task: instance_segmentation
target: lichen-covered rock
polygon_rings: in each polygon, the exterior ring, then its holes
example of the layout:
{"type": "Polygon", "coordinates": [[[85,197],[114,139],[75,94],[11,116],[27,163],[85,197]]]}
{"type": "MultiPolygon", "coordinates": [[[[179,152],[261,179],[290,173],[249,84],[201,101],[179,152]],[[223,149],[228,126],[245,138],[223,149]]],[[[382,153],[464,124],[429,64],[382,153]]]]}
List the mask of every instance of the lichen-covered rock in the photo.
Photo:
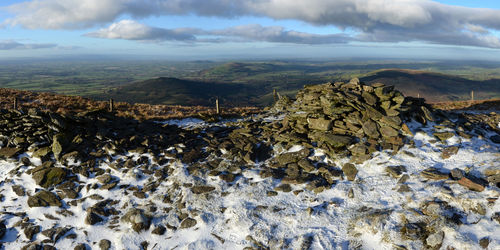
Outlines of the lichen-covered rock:
{"type": "Polygon", "coordinates": [[[34,195],[29,197],[27,202],[29,207],[38,207],[57,206],[59,207],[63,205],[62,204],[60,198],[55,194],[49,191],[45,190],[40,191],[34,195]]]}
{"type": "Polygon", "coordinates": [[[344,174],[347,178],[350,181],[354,181],[355,178],[358,172],[358,171],[354,165],[350,163],[346,163],[342,168],[342,170],[344,174]]]}
{"type": "Polygon", "coordinates": [[[64,168],[54,167],[47,167],[49,168],[42,169],[34,173],[33,174],[33,179],[35,180],[36,184],[46,188],[52,187],[61,183],[65,181],[68,175],[68,170],[64,168]]]}
{"type": "Polygon", "coordinates": [[[182,229],[194,227],[197,223],[197,221],[195,219],[191,218],[187,217],[189,218],[186,218],[181,222],[180,227],[182,229]]]}

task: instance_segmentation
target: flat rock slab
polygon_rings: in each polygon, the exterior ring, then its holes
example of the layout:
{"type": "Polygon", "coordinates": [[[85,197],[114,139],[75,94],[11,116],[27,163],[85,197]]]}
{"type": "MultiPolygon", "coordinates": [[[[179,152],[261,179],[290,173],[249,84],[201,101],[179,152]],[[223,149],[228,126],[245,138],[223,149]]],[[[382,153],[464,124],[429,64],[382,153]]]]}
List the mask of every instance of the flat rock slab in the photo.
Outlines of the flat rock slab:
{"type": "Polygon", "coordinates": [[[485,189],[485,186],[481,184],[477,181],[471,178],[466,177],[462,177],[457,183],[469,189],[474,191],[481,192],[485,189]]]}
{"type": "Polygon", "coordinates": [[[426,169],[421,172],[421,176],[427,179],[436,180],[444,180],[449,178],[449,174],[448,173],[444,173],[434,168],[430,168],[426,169]]]}
{"type": "Polygon", "coordinates": [[[22,150],[21,148],[20,148],[5,147],[0,149],[0,158],[12,158],[18,155],[22,150]]]}

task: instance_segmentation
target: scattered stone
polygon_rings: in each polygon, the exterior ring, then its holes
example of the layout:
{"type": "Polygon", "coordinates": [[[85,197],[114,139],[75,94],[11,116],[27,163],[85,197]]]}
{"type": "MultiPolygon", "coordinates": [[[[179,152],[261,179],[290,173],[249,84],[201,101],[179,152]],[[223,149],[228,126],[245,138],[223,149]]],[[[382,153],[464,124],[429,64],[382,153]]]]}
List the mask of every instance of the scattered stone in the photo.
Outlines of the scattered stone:
{"type": "Polygon", "coordinates": [[[449,178],[449,174],[445,173],[442,172],[435,168],[430,168],[426,169],[421,172],[421,176],[427,179],[436,180],[444,180],[449,178]]]}
{"type": "Polygon", "coordinates": [[[494,220],[498,222],[499,224],[500,222],[500,212],[496,212],[492,217],[492,220],[494,220]]]}
{"type": "Polygon", "coordinates": [[[488,182],[494,185],[496,185],[500,183],[500,174],[496,174],[498,175],[494,175],[488,176],[487,181],[488,179],[488,182]]]}
{"type": "Polygon", "coordinates": [[[267,191],[267,196],[269,197],[276,196],[279,194],[275,191],[267,191]]]}
{"type": "Polygon", "coordinates": [[[402,186],[401,184],[398,190],[398,192],[403,193],[410,192],[412,191],[410,187],[406,184],[402,184],[402,186]]]}
{"type": "Polygon", "coordinates": [[[479,240],[479,244],[483,249],[487,249],[490,243],[490,241],[489,237],[484,237],[479,240]]]}
{"type": "Polygon", "coordinates": [[[32,241],[33,237],[41,231],[40,226],[30,225],[32,226],[28,226],[24,229],[24,233],[26,237],[29,241],[32,241]]]}
{"type": "Polygon", "coordinates": [[[39,158],[43,158],[47,156],[51,151],[52,153],[52,151],[51,147],[43,147],[35,151],[32,155],[32,157],[39,158]]]}
{"type": "Polygon", "coordinates": [[[395,178],[399,178],[403,173],[407,171],[405,166],[399,165],[397,166],[390,166],[386,167],[386,171],[391,177],[395,178]]]}
{"type": "Polygon", "coordinates": [[[74,250],[87,250],[87,245],[83,243],[78,244],[77,246],[75,246],[74,250]]]}
{"type": "Polygon", "coordinates": [[[352,181],[354,181],[355,178],[358,172],[358,171],[354,165],[350,163],[346,163],[342,168],[342,170],[344,174],[347,178],[347,180],[352,181]]]}
{"type": "Polygon", "coordinates": [[[442,231],[435,233],[428,236],[426,240],[426,244],[431,247],[433,248],[437,248],[437,247],[441,246],[442,243],[444,238],[444,232],[442,231]]]}
{"type": "Polygon", "coordinates": [[[180,227],[182,229],[194,227],[197,223],[198,222],[194,219],[187,217],[189,218],[186,218],[181,222],[180,227]]]}
{"type": "Polygon", "coordinates": [[[191,191],[195,194],[201,194],[211,192],[216,189],[214,188],[216,187],[208,186],[195,186],[191,188],[191,191]]]}
{"type": "Polygon", "coordinates": [[[52,187],[66,181],[68,175],[68,171],[66,169],[57,167],[52,167],[50,168],[46,168],[38,171],[34,173],[33,174],[32,176],[36,183],[36,184],[46,188],[52,187]]]}
{"type": "Polygon", "coordinates": [[[164,226],[160,225],[156,226],[152,231],[152,234],[163,235],[165,234],[166,230],[166,228],[164,226]]]}
{"type": "Polygon", "coordinates": [[[99,241],[99,244],[98,244],[101,250],[107,250],[111,248],[111,243],[110,241],[106,239],[103,239],[99,241]]]}
{"type": "Polygon", "coordinates": [[[444,142],[449,139],[453,137],[455,134],[451,132],[435,132],[433,135],[439,139],[443,142],[444,142]]]}
{"type": "Polygon", "coordinates": [[[16,148],[6,147],[2,147],[4,148],[0,148],[0,158],[8,159],[9,158],[13,158],[19,154],[22,150],[22,148],[16,148]]]}
{"type": "Polygon", "coordinates": [[[109,174],[103,174],[105,175],[101,175],[97,177],[97,180],[102,184],[107,184],[111,182],[112,180],[112,176],[109,174]]]}
{"type": "Polygon", "coordinates": [[[23,187],[19,185],[14,185],[13,184],[12,189],[16,195],[20,196],[24,196],[26,195],[24,187],[23,187]]]}
{"type": "Polygon", "coordinates": [[[29,197],[27,202],[29,207],[39,207],[56,206],[61,207],[62,205],[60,198],[55,194],[49,191],[46,190],[42,190],[40,191],[34,195],[29,197]]]}
{"type": "Polygon", "coordinates": [[[464,173],[461,169],[455,168],[453,169],[452,169],[450,173],[451,173],[451,175],[455,180],[459,180],[463,178],[464,177],[464,173]]]}
{"type": "Polygon", "coordinates": [[[92,225],[94,225],[103,221],[103,219],[97,214],[92,211],[88,211],[86,216],[85,219],[85,224],[92,225]]]}
{"type": "Polygon", "coordinates": [[[282,184],[278,186],[275,189],[275,191],[290,192],[292,191],[292,189],[290,185],[288,184],[282,184]]]}
{"type": "Polygon", "coordinates": [[[476,178],[467,177],[463,176],[457,183],[469,189],[474,191],[481,192],[485,189],[485,186],[475,179],[476,178]]]}
{"type": "Polygon", "coordinates": [[[128,211],[121,219],[123,222],[127,222],[131,224],[133,230],[137,232],[139,232],[143,230],[147,230],[150,226],[151,218],[144,213],[143,210],[134,208],[128,211]]]}
{"type": "Polygon", "coordinates": [[[457,154],[459,149],[459,148],[455,146],[451,146],[453,147],[448,147],[442,150],[442,152],[441,156],[443,159],[447,159],[451,157],[453,155],[457,154]]]}

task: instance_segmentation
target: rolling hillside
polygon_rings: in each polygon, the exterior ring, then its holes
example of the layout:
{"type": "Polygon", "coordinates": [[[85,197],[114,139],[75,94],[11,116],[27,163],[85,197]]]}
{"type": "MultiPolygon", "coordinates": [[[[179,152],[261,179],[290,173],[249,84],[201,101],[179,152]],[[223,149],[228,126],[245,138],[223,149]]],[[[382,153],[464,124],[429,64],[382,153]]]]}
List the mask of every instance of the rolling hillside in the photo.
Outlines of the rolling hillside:
{"type": "Polygon", "coordinates": [[[122,101],[134,103],[160,104],[173,105],[186,105],[190,106],[195,105],[212,106],[217,96],[227,106],[243,106],[251,103],[254,96],[253,92],[249,87],[239,84],[217,83],[204,82],[185,80],[174,78],[161,77],[158,78],[130,83],[117,88],[112,89],[101,95],[95,96],[101,99],[104,98],[112,98],[118,101],[122,101]]]}
{"type": "Polygon", "coordinates": [[[424,97],[427,101],[431,102],[469,100],[471,91],[474,91],[475,99],[488,99],[500,97],[500,79],[495,79],[484,81],[475,81],[455,76],[437,73],[412,70],[390,69],[376,71],[360,79],[367,83],[381,82],[387,85],[393,85],[407,96],[417,96],[424,97]]]}

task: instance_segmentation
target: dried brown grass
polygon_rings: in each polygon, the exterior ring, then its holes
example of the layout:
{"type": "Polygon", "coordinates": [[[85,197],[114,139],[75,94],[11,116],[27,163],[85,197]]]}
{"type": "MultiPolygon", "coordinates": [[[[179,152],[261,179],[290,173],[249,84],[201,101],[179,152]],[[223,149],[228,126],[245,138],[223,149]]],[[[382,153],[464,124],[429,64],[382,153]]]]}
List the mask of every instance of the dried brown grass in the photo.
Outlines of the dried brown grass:
{"type": "MultiPolygon", "coordinates": [[[[78,96],[68,96],[42,92],[35,92],[0,88],[0,109],[9,109],[13,108],[14,98],[18,97],[18,109],[26,109],[34,108],[45,111],[49,111],[64,114],[72,114],[95,110],[109,110],[109,102],[105,101],[98,101],[78,96]]],[[[117,116],[133,118],[141,120],[179,119],[189,117],[197,117],[206,118],[215,116],[215,107],[193,106],[163,105],[133,104],[123,102],[114,102],[114,112],[117,116]]],[[[236,107],[224,109],[223,106],[221,116],[225,117],[244,116],[258,113],[262,110],[256,107],[236,107]]]]}

